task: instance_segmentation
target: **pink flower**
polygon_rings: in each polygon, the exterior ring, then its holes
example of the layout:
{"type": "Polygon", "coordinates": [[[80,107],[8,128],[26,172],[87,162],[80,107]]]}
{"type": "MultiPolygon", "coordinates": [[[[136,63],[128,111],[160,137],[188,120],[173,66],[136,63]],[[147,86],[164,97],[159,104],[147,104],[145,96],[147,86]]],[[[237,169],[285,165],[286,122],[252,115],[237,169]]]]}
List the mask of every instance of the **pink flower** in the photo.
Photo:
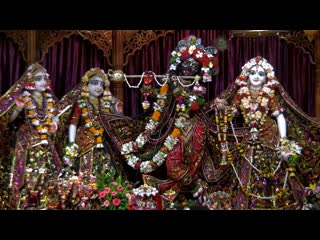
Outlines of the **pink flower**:
{"type": "Polygon", "coordinates": [[[118,186],[117,189],[118,191],[122,191],[124,188],[122,186],[118,186]]]}
{"type": "Polygon", "coordinates": [[[107,207],[111,204],[110,203],[107,199],[106,202],[105,200],[103,204],[106,208],[107,207]]]}
{"type": "Polygon", "coordinates": [[[108,187],[107,187],[103,190],[107,193],[108,193],[112,190],[108,187]]]}
{"type": "Polygon", "coordinates": [[[119,206],[121,201],[119,200],[121,199],[116,198],[112,200],[113,205],[115,206],[119,206]]]}
{"type": "Polygon", "coordinates": [[[101,191],[100,193],[99,191],[99,196],[100,198],[104,198],[106,196],[107,192],[105,191],[101,191]]]}
{"type": "Polygon", "coordinates": [[[116,196],[118,192],[116,191],[112,191],[111,195],[114,196],[116,196]]]}
{"type": "Polygon", "coordinates": [[[126,196],[129,200],[130,199],[131,195],[130,193],[126,193],[125,197],[126,196]]]}

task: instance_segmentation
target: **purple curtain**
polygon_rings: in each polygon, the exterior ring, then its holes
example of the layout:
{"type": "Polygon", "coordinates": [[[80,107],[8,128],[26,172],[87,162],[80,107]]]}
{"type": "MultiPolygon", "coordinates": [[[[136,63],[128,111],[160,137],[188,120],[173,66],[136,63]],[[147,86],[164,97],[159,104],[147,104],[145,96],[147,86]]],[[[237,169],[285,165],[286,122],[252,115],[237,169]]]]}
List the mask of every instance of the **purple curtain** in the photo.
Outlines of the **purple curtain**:
{"type": "Polygon", "coordinates": [[[298,106],[310,116],[314,116],[315,100],[315,65],[311,63],[310,54],[304,52],[302,48],[297,47],[293,44],[288,44],[285,40],[275,36],[262,36],[260,37],[233,37],[229,42],[229,78],[229,83],[232,83],[241,71],[241,67],[250,59],[259,55],[263,57],[274,67],[275,75],[293,100],[297,103],[298,106]]]}
{"type": "Polygon", "coordinates": [[[60,98],[65,94],[74,88],[81,80],[82,76],[85,72],[91,68],[96,67],[100,67],[106,71],[110,69],[104,56],[102,50],[98,49],[95,45],[91,44],[88,40],[84,40],[81,36],[77,35],[72,35],[69,39],[64,39],[60,42],[56,43],[53,47],[50,48],[44,59],[42,64],[47,70],[50,75],[50,78],[52,82],[52,88],[57,97],[60,98]]]}
{"type": "Polygon", "coordinates": [[[4,94],[19,78],[23,73],[25,69],[26,65],[21,56],[21,52],[18,51],[18,46],[14,43],[12,39],[6,37],[5,33],[0,33],[0,89],[0,95],[4,94]]]}

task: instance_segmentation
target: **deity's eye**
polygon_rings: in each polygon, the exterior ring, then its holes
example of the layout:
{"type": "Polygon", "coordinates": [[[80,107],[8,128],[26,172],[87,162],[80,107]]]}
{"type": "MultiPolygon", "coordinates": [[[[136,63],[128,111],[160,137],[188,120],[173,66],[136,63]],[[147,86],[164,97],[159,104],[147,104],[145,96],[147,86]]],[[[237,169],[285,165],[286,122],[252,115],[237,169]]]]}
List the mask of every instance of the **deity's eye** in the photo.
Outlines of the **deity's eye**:
{"type": "Polygon", "coordinates": [[[256,71],[254,70],[250,70],[249,74],[251,75],[255,75],[256,73],[256,71]]]}
{"type": "Polygon", "coordinates": [[[259,70],[258,75],[262,77],[266,76],[266,73],[264,71],[260,71],[259,70]]]}
{"type": "Polygon", "coordinates": [[[37,76],[32,79],[35,81],[41,81],[43,78],[45,81],[49,81],[49,80],[47,76],[37,76]]]}
{"type": "Polygon", "coordinates": [[[89,81],[89,84],[97,86],[97,85],[101,85],[104,89],[105,86],[105,83],[102,81],[93,79],[89,81]]]}

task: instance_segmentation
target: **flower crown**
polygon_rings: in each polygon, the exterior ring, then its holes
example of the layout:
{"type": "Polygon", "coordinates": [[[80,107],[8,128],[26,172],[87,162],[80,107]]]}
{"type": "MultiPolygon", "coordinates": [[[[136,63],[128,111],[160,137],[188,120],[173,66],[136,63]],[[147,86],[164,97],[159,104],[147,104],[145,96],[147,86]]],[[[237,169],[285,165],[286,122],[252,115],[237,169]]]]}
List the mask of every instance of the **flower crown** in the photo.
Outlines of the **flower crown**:
{"type": "Polygon", "coordinates": [[[169,61],[170,65],[170,72],[176,74],[177,68],[181,62],[186,60],[190,58],[193,58],[197,61],[202,64],[201,72],[202,74],[202,78],[203,82],[208,82],[212,81],[211,75],[217,75],[219,70],[217,53],[218,53],[217,49],[211,46],[204,48],[201,44],[201,38],[197,38],[193,35],[189,35],[186,39],[180,40],[176,49],[171,53],[171,57],[169,61]]]}
{"type": "Polygon", "coordinates": [[[261,66],[267,74],[267,83],[268,85],[272,85],[278,83],[277,79],[275,76],[275,74],[272,65],[268,63],[266,59],[261,57],[262,56],[258,56],[256,57],[251,59],[242,67],[242,71],[240,75],[236,78],[236,84],[240,86],[244,86],[247,85],[247,80],[249,75],[250,69],[254,66],[261,66]]]}
{"type": "Polygon", "coordinates": [[[97,68],[92,68],[89,70],[83,75],[82,80],[84,83],[88,83],[89,79],[90,79],[95,76],[97,76],[101,77],[107,87],[111,86],[110,85],[110,82],[107,75],[104,71],[103,69],[97,68]]]}

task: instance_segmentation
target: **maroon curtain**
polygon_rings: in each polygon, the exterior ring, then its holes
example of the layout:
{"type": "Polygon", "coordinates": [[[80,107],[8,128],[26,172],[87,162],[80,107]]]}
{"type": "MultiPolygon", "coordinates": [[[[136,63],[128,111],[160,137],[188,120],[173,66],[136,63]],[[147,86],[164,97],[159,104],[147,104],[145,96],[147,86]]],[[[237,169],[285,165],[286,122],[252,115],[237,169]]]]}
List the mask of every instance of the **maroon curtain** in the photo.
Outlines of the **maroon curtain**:
{"type": "Polygon", "coordinates": [[[57,97],[60,98],[65,94],[71,90],[80,82],[82,77],[85,72],[91,68],[96,67],[100,67],[106,71],[111,68],[107,63],[102,51],[92,44],[87,40],[84,40],[81,36],[77,35],[72,35],[70,38],[64,39],[60,42],[56,43],[53,47],[50,48],[44,59],[42,64],[47,70],[50,75],[50,78],[52,82],[52,88],[57,97]]]}
{"type": "Polygon", "coordinates": [[[288,93],[301,109],[311,116],[314,116],[315,100],[315,66],[311,61],[310,54],[306,53],[303,49],[292,44],[288,44],[287,41],[276,36],[261,36],[259,37],[234,37],[229,41],[230,45],[229,50],[229,83],[232,83],[241,71],[241,67],[249,60],[254,57],[259,55],[263,57],[274,67],[275,75],[288,93]]]}
{"type": "Polygon", "coordinates": [[[23,73],[26,67],[26,65],[21,56],[21,52],[18,51],[18,46],[14,43],[12,39],[6,37],[5,33],[0,33],[0,95],[4,94],[19,78],[23,73]]]}

